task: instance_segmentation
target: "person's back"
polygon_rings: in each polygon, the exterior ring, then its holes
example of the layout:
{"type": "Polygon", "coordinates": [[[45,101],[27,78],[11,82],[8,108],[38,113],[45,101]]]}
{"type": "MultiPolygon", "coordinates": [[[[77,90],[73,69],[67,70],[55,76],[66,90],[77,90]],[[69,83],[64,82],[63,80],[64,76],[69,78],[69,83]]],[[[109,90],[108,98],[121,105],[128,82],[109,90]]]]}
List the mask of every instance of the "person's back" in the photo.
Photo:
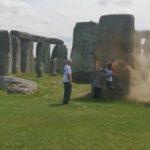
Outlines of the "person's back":
{"type": "Polygon", "coordinates": [[[103,72],[101,72],[103,71],[99,69],[96,73],[96,75],[92,85],[93,90],[92,88],[92,97],[95,98],[99,98],[101,96],[102,90],[102,82],[104,81],[104,77],[105,77],[103,72]]]}
{"type": "Polygon", "coordinates": [[[96,73],[95,80],[94,78],[93,85],[95,87],[99,87],[100,89],[102,85],[102,81],[104,80],[104,73],[100,70],[99,69],[96,73]]]}
{"type": "Polygon", "coordinates": [[[113,80],[113,71],[110,69],[106,68],[105,71],[106,82],[107,81],[112,82],[113,80]]]}
{"type": "Polygon", "coordinates": [[[112,64],[108,64],[107,68],[105,68],[105,78],[108,91],[108,98],[111,98],[112,94],[113,86],[113,75],[112,64]]]}
{"type": "Polygon", "coordinates": [[[67,63],[64,67],[64,75],[63,82],[70,82],[71,78],[71,73],[72,75],[71,68],[67,63]],[[70,75],[70,77],[67,76],[70,75]]]}

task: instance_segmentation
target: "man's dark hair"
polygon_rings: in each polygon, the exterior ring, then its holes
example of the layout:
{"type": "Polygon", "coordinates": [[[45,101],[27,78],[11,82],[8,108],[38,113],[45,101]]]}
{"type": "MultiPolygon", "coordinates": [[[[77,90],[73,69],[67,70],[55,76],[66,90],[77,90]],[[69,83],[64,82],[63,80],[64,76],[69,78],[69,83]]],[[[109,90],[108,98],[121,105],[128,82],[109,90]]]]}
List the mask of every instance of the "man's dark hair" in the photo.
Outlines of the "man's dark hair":
{"type": "Polygon", "coordinates": [[[112,67],[112,63],[109,63],[107,66],[108,69],[111,69],[112,67]]]}

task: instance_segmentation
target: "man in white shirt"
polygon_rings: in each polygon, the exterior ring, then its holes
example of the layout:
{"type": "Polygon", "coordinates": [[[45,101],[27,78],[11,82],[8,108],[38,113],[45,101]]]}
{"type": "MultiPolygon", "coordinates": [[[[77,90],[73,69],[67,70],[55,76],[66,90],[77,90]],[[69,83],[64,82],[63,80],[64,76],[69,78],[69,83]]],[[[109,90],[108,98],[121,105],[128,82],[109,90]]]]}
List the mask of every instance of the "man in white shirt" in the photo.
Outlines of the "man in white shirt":
{"type": "Polygon", "coordinates": [[[71,84],[72,80],[72,72],[71,67],[72,61],[68,59],[65,60],[64,73],[63,83],[64,85],[64,93],[63,104],[68,104],[70,99],[72,88],[72,82],[71,84]]]}

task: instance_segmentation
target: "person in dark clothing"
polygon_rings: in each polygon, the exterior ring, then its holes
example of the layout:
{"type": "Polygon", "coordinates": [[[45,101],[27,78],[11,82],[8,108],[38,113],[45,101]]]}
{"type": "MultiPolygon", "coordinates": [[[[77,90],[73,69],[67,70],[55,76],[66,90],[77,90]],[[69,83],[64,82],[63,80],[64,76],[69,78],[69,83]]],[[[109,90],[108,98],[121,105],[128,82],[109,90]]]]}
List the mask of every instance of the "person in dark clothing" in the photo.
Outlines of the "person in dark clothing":
{"type": "Polygon", "coordinates": [[[102,93],[102,89],[101,85],[102,87],[102,83],[105,79],[105,75],[102,68],[101,68],[96,71],[96,75],[92,85],[92,96],[94,99],[99,98],[100,98],[102,93]]]}

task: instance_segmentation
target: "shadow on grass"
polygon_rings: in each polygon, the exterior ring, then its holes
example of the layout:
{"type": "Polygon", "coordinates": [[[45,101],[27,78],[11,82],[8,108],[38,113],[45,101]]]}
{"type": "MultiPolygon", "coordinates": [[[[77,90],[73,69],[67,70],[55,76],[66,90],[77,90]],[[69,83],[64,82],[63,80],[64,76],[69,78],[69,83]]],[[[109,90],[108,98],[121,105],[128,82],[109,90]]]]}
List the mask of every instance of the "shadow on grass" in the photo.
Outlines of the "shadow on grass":
{"type": "Polygon", "coordinates": [[[116,97],[110,97],[112,98],[104,97],[105,96],[95,99],[92,98],[91,94],[87,93],[89,94],[84,95],[80,97],[72,98],[71,100],[74,102],[86,102],[90,103],[88,102],[95,103],[112,103],[116,101],[120,101],[120,98],[116,97]]]}
{"type": "Polygon", "coordinates": [[[62,103],[55,103],[53,104],[49,104],[50,107],[60,107],[65,105],[62,103]]]}

